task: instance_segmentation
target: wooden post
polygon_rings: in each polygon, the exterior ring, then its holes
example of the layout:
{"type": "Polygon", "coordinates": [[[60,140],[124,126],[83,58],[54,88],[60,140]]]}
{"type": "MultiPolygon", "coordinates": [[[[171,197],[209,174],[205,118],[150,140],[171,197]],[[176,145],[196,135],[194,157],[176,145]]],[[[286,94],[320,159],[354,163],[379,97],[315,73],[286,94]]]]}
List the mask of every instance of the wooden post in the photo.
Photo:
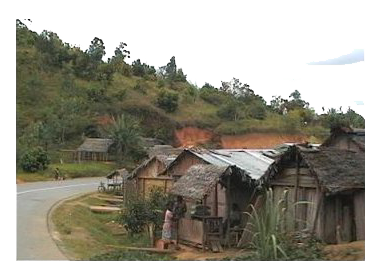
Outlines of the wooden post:
{"type": "Polygon", "coordinates": [[[216,183],[215,189],[214,202],[214,216],[218,216],[218,184],[220,183],[216,183]]]}
{"type": "Polygon", "coordinates": [[[227,180],[227,190],[226,194],[227,202],[227,228],[226,233],[227,243],[227,247],[230,248],[230,222],[231,204],[231,192],[230,175],[227,180]]]}
{"type": "Polygon", "coordinates": [[[145,198],[145,192],[146,194],[145,185],[145,179],[142,179],[142,183],[143,195],[144,200],[145,198]]]}
{"type": "MultiPolygon", "coordinates": [[[[298,202],[298,198],[299,180],[299,156],[296,149],[296,176],[295,189],[294,202],[296,203],[298,202]]],[[[295,206],[295,219],[294,226],[296,230],[298,227],[297,218],[298,220],[298,208],[299,208],[297,204],[295,206]]]]}

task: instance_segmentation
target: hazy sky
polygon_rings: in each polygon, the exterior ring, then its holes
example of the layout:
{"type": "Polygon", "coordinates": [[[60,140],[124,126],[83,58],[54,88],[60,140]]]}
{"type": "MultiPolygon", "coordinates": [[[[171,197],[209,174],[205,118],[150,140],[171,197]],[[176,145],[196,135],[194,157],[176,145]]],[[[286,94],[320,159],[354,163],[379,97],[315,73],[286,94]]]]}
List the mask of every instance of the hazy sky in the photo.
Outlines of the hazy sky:
{"type": "Polygon", "coordinates": [[[104,16],[87,12],[89,7],[80,2],[69,18],[52,17],[46,12],[36,17],[31,17],[33,22],[28,24],[30,29],[39,32],[45,29],[56,32],[63,41],[87,49],[92,39],[97,36],[104,41],[107,54],[104,60],[112,56],[115,48],[122,42],[126,42],[131,53],[130,64],[137,58],[157,68],[166,64],[174,54],[178,68],[182,68],[189,81],[201,87],[206,81],[219,88],[222,81],[228,81],[235,77],[250,85],[253,90],[269,102],[274,94],[287,98],[296,88],[318,113],[322,112],[321,108],[336,107],[345,109],[349,106],[364,116],[365,98],[365,70],[364,61],[346,65],[308,65],[308,63],[325,61],[343,56],[364,48],[363,35],[363,25],[360,19],[363,12],[363,5],[352,2],[327,2],[314,6],[308,2],[291,1],[287,2],[273,1],[268,5],[252,1],[222,2],[206,2],[196,1],[191,4],[177,1],[142,1],[138,3],[118,4],[106,8],[104,16]]]}

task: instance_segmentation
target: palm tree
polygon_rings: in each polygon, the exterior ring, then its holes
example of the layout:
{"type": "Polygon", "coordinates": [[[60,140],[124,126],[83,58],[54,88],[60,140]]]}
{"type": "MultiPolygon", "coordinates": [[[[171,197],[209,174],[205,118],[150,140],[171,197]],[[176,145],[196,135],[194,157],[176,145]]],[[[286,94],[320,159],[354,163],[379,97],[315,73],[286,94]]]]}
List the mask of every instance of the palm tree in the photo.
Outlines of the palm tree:
{"type": "Polygon", "coordinates": [[[141,143],[141,139],[140,137],[138,123],[131,118],[127,118],[122,114],[121,116],[116,118],[112,117],[112,124],[108,130],[109,136],[113,141],[113,145],[116,151],[117,155],[117,160],[123,161],[126,156],[132,159],[137,159],[142,156],[144,152],[141,143]]]}

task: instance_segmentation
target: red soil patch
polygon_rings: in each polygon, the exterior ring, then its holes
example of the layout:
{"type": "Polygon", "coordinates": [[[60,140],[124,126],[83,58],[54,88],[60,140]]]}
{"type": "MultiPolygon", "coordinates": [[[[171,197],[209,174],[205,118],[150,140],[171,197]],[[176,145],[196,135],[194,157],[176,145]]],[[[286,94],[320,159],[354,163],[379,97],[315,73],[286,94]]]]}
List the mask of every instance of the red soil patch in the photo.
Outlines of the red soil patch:
{"type": "Polygon", "coordinates": [[[178,142],[179,146],[184,147],[189,147],[196,146],[200,144],[204,144],[210,142],[214,139],[215,135],[212,131],[204,129],[202,129],[194,127],[185,127],[185,128],[178,130],[175,131],[175,135],[178,142]]]}
{"type": "Polygon", "coordinates": [[[249,133],[251,134],[235,135],[225,135],[221,137],[222,147],[227,149],[242,148],[252,149],[273,148],[278,145],[285,143],[292,142],[303,142],[308,140],[308,136],[302,135],[285,134],[269,133],[249,133]]]}
{"type": "Polygon", "coordinates": [[[184,147],[191,147],[209,143],[220,144],[221,147],[225,149],[254,149],[273,148],[278,145],[289,142],[301,142],[308,141],[309,137],[305,135],[297,134],[262,133],[254,133],[239,135],[224,135],[220,136],[209,130],[192,127],[188,127],[174,131],[179,146],[184,147]]]}

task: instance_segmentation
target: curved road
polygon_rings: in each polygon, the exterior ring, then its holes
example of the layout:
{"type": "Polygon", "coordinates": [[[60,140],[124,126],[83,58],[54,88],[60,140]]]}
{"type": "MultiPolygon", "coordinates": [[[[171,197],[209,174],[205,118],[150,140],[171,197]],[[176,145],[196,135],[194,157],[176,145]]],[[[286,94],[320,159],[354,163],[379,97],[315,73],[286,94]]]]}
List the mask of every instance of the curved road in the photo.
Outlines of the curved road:
{"type": "Polygon", "coordinates": [[[52,206],[58,201],[76,195],[96,191],[100,181],[105,181],[105,178],[85,178],[60,181],[54,181],[17,184],[17,260],[68,260],[60,251],[50,236],[47,225],[47,216],[52,206]]]}

